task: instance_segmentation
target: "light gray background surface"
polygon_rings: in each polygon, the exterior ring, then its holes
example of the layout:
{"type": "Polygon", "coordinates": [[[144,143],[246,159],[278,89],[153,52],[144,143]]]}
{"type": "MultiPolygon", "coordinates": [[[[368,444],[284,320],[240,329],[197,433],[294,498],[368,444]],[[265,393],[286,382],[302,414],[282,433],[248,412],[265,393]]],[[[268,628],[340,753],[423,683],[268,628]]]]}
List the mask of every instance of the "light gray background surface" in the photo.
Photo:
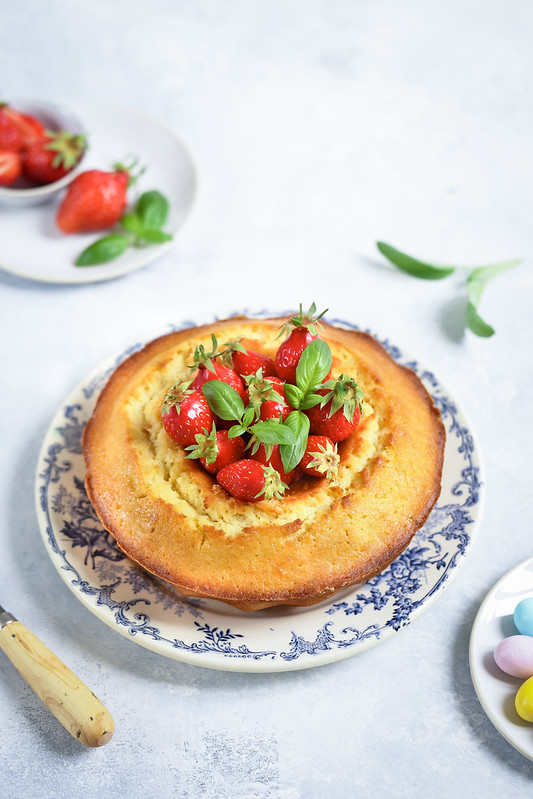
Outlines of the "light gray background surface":
{"type": "Polygon", "coordinates": [[[531,525],[532,253],[533,8],[529,0],[327,0],[188,2],[182,0],[69,2],[29,0],[0,7],[0,91],[3,97],[40,96],[68,104],[98,100],[144,110],[169,124],[189,147],[198,169],[199,191],[194,210],[171,250],[150,266],[115,281],[74,287],[31,282],[0,270],[1,391],[0,504],[0,601],[54,649],[110,707],[117,725],[114,739],[100,750],[83,749],[52,718],[2,654],[0,658],[1,795],[7,799],[71,797],[178,797],[216,799],[417,798],[531,796],[533,765],[502,738],[480,708],[469,675],[468,646],[472,623],[483,597],[502,574],[533,553],[531,525]],[[472,420],[485,460],[486,508],[478,539],[457,579],[426,614],[393,638],[356,657],[323,668],[276,675],[241,675],[197,668],[164,659],[119,636],[82,607],[59,578],[42,545],[33,504],[34,474],[42,439],[63,398],[95,365],[149,333],[189,317],[200,321],[244,309],[274,311],[312,302],[388,338],[431,368],[449,388],[472,420]],[[483,296],[480,312],[498,331],[492,339],[480,340],[463,330],[465,291],[461,274],[435,284],[414,280],[388,266],[374,248],[379,238],[434,262],[480,265],[521,255],[524,265],[496,279],[483,296]]]}

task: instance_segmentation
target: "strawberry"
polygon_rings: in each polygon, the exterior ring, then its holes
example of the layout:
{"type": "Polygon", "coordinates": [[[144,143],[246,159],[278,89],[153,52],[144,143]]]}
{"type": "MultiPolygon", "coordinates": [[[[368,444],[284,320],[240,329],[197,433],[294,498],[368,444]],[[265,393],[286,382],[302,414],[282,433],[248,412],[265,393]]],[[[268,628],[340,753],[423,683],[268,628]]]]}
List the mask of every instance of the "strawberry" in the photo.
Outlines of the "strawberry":
{"type": "Polygon", "coordinates": [[[0,150],[19,151],[22,147],[22,136],[19,129],[4,111],[4,107],[0,104],[0,150]]]}
{"type": "Polygon", "coordinates": [[[243,377],[250,375],[256,375],[260,368],[263,377],[273,376],[277,375],[274,361],[268,355],[247,349],[241,344],[242,339],[237,339],[224,345],[226,348],[223,353],[224,359],[237,373],[243,377]]]}
{"type": "Polygon", "coordinates": [[[326,477],[329,479],[335,479],[337,474],[340,460],[336,445],[326,436],[309,435],[306,448],[300,464],[301,468],[308,474],[320,477],[326,477]]]}
{"type": "Polygon", "coordinates": [[[56,133],[47,130],[45,136],[27,147],[23,163],[24,174],[30,180],[40,185],[50,184],[60,179],[70,172],[77,164],[86,146],[86,140],[84,136],[76,135],[63,131],[56,133]]]}
{"type": "Polygon", "coordinates": [[[249,376],[247,379],[247,387],[244,393],[243,398],[245,405],[251,405],[254,409],[256,418],[263,420],[278,418],[286,419],[291,410],[286,401],[283,392],[284,381],[276,377],[271,377],[263,379],[259,371],[255,376],[249,376]]]}
{"type": "Polygon", "coordinates": [[[45,127],[37,118],[29,114],[23,113],[4,103],[0,105],[3,112],[18,130],[21,138],[21,148],[25,149],[45,137],[45,127]]]}
{"type": "Polygon", "coordinates": [[[127,167],[117,164],[112,171],[91,170],[83,172],[76,177],[69,186],[58,211],[56,221],[61,231],[68,234],[93,232],[107,229],[114,226],[120,219],[126,207],[127,199],[127,189],[133,180],[127,167]]]}
{"type": "Polygon", "coordinates": [[[295,474],[295,469],[287,473],[284,468],[279,449],[279,445],[271,445],[267,447],[263,444],[260,444],[256,450],[251,456],[252,460],[256,460],[265,465],[273,467],[278,473],[282,481],[288,486],[293,481],[295,474]]]}
{"type": "Polygon", "coordinates": [[[264,499],[281,498],[287,487],[282,481],[278,472],[271,466],[265,466],[258,461],[249,459],[243,459],[230,464],[222,468],[217,474],[217,481],[222,488],[235,498],[251,502],[264,499]]]}
{"type": "Polygon", "coordinates": [[[310,422],[310,429],[312,434],[327,436],[334,443],[344,440],[356,429],[361,417],[361,402],[363,393],[352,378],[342,375],[335,380],[327,380],[317,393],[323,397],[322,401],[307,411],[310,422]]]}
{"type": "Polygon", "coordinates": [[[230,439],[226,430],[217,430],[214,423],[210,434],[202,433],[196,435],[196,443],[187,447],[189,451],[188,458],[199,458],[202,465],[209,473],[215,474],[222,468],[235,461],[242,460],[246,446],[244,440],[240,435],[230,439]]]}
{"type": "Polygon", "coordinates": [[[173,441],[184,446],[195,445],[197,434],[202,434],[212,428],[214,418],[211,410],[202,392],[194,389],[190,386],[190,380],[175,385],[168,389],[163,402],[161,410],[163,424],[166,431],[173,441]]]}
{"type": "Polygon", "coordinates": [[[217,338],[212,334],[212,350],[207,353],[203,345],[197,346],[194,353],[194,364],[192,368],[197,370],[192,383],[193,388],[200,389],[207,381],[217,379],[226,383],[236,390],[241,397],[244,393],[244,385],[240,376],[231,368],[223,364],[219,358],[221,353],[217,352],[217,338]]]}
{"type": "Polygon", "coordinates": [[[0,151],[0,186],[9,186],[20,176],[22,169],[22,163],[21,158],[18,152],[7,150],[3,151],[0,151]]]}
{"type": "Polygon", "coordinates": [[[275,360],[276,371],[278,376],[287,382],[296,384],[296,369],[303,350],[312,340],[318,337],[317,321],[327,312],[316,315],[316,307],[314,302],[305,315],[300,304],[299,315],[291,317],[287,324],[283,326],[281,333],[290,331],[288,336],[278,349],[275,360]]]}

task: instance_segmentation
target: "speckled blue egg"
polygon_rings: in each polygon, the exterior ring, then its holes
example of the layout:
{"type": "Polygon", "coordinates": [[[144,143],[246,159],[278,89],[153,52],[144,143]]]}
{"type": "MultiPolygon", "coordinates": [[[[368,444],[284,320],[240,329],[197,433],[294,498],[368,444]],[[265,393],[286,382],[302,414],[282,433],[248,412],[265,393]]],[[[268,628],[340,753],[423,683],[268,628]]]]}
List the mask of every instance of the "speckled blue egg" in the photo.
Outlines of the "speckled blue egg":
{"type": "Polygon", "coordinates": [[[523,635],[533,636],[533,596],[520,601],[515,608],[513,616],[514,623],[518,631],[523,635]]]}

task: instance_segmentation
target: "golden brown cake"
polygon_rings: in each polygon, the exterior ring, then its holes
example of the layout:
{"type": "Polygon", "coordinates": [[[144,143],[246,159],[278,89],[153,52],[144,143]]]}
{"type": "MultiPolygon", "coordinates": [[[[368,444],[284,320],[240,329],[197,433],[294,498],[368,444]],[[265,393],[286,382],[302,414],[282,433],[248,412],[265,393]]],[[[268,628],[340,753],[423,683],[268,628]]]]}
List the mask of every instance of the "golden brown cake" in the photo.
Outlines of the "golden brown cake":
{"type": "Polygon", "coordinates": [[[87,468],[86,489],[99,517],[127,556],[186,595],[217,599],[244,610],[256,610],[276,605],[309,605],[321,602],[344,587],[365,581],[388,566],[403,550],[424,523],[439,496],[445,437],[440,415],[416,374],[395,362],[377,341],[367,334],[322,323],[321,336],[329,345],[333,359],[333,374],[351,374],[364,391],[363,416],[355,432],[338,446],[341,460],[337,481],[308,476],[293,483],[283,498],[248,502],[229,496],[196,460],[187,459],[185,449],[171,440],[162,425],[161,406],[167,387],[188,376],[196,345],[209,349],[213,332],[222,343],[243,336],[248,346],[274,357],[280,342],[276,338],[285,319],[256,320],[239,317],[176,332],[154,340],[122,363],[109,380],[84,431],[83,448],[87,468]]]}

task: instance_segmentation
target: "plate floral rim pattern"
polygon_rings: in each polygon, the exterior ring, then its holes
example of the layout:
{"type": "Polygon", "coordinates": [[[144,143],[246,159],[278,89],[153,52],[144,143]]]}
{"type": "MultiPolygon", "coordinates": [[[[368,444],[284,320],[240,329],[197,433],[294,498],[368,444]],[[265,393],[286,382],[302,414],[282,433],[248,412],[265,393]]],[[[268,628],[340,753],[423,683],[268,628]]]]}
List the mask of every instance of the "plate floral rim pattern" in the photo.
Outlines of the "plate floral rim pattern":
{"type": "MultiPolygon", "coordinates": [[[[40,529],[47,551],[60,575],[78,599],[104,623],[135,642],[167,657],[209,668],[249,672],[280,671],[313,667],[345,658],[374,645],[402,629],[431,605],[454,577],[467,556],[481,517],[483,502],[480,456],[469,422],[450,395],[433,374],[394,345],[365,330],[378,339],[395,360],[414,371],[426,386],[441,414],[447,433],[441,496],[423,528],[415,536],[406,550],[383,572],[362,585],[351,587],[325,603],[309,608],[275,608],[247,614],[214,601],[181,597],[172,587],[144,572],[121,553],[110,534],[102,527],[85,492],[81,435],[101,389],[119,363],[146,343],[141,341],[93,370],[61,405],[43,442],[36,473],[36,505],[40,529]]],[[[331,323],[353,329],[359,326],[339,319],[328,319],[331,323]]],[[[197,322],[185,321],[163,332],[196,326],[197,322]]],[[[274,313],[243,311],[245,315],[261,318],[274,313]]]]}

